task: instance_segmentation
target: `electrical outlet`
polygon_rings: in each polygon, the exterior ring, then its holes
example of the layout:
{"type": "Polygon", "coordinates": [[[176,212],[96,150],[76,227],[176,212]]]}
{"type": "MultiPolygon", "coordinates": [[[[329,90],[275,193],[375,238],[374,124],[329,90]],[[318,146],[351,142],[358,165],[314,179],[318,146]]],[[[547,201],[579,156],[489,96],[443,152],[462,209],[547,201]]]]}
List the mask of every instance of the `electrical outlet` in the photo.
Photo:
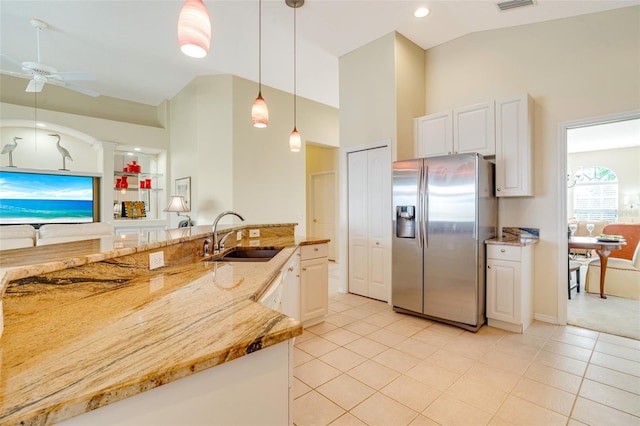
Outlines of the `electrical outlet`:
{"type": "Polygon", "coordinates": [[[260,230],[258,229],[250,229],[249,232],[249,237],[252,238],[260,237],[260,230]]]}
{"type": "Polygon", "coordinates": [[[242,231],[237,231],[236,238],[237,241],[240,241],[242,238],[242,231]]]}
{"type": "Polygon", "coordinates": [[[253,240],[249,242],[249,246],[254,247],[259,247],[260,245],[260,240],[253,240]]]}
{"type": "Polygon", "coordinates": [[[149,254],[149,269],[151,270],[159,268],[164,266],[164,254],[163,250],[158,252],[152,253],[149,254]]]}

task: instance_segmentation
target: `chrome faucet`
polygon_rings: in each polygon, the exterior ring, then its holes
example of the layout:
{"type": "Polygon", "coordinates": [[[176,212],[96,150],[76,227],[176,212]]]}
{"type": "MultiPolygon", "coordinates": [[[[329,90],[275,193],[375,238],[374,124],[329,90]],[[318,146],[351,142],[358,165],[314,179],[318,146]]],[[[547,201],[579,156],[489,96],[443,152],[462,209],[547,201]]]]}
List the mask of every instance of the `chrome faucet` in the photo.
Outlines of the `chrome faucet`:
{"type": "Polygon", "coordinates": [[[233,211],[227,211],[220,213],[214,220],[212,229],[214,241],[214,254],[219,253],[220,248],[218,243],[217,228],[218,223],[221,218],[227,215],[234,215],[243,221],[245,221],[243,217],[237,213],[233,211]]]}

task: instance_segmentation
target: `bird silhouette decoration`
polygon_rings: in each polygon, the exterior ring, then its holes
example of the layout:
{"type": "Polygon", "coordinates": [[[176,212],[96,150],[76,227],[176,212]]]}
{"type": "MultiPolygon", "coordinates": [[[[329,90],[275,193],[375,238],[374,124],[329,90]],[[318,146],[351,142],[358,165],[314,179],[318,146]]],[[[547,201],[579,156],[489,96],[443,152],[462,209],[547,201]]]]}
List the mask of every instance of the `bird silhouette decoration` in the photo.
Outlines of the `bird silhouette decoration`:
{"type": "Polygon", "coordinates": [[[19,137],[14,137],[13,139],[13,143],[9,143],[4,146],[1,152],[1,154],[9,154],[9,166],[7,167],[15,167],[13,164],[12,156],[12,152],[16,149],[17,145],[17,141],[23,139],[19,137]]]}
{"type": "Polygon", "coordinates": [[[69,170],[66,167],[66,161],[67,157],[70,161],[74,161],[73,160],[68,150],[60,145],[61,138],[60,135],[56,134],[49,134],[49,136],[52,136],[57,138],[56,146],[62,157],[63,163],[63,168],[58,170],[67,171],[69,170]]]}

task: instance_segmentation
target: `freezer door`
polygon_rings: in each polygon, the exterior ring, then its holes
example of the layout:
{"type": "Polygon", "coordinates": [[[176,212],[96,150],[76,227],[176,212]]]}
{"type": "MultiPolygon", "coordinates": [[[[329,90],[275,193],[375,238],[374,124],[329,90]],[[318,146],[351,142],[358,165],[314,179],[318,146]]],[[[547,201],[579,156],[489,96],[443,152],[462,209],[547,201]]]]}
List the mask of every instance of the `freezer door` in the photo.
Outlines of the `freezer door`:
{"type": "Polygon", "coordinates": [[[424,252],[424,314],[448,320],[476,326],[478,307],[477,252],[476,225],[477,217],[477,165],[478,157],[475,153],[425,159],[427,181],[426,206],[427,223],[426,242],[424,252]]]}
{"type": "Polygon", "coordinates": [[[393,177],[392,244],[392,302],[393,306],[420,313],[423,311],[422,272],[422,249],[419,242],[419,225],[421,218],[419,212],[419,179],[423,159],[400,161],[394,163],[393,177]]]}

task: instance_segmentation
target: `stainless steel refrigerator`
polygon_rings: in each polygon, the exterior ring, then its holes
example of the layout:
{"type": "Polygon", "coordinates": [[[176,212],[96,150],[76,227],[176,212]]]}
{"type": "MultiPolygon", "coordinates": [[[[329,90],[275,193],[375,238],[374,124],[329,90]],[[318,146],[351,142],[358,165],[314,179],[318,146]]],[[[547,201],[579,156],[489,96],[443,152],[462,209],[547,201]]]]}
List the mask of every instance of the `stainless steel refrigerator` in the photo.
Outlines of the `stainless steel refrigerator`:
{"type": "Polygon", "coordinates": [[[497,221],[497,202],[494,191],[494,165],[477,153],[425,158],[394,162],[393,179],[392,302],[395,311],[418,315],[448,323],[476,332],[485,322],[485,240],[496,235],[497,221]]]}

